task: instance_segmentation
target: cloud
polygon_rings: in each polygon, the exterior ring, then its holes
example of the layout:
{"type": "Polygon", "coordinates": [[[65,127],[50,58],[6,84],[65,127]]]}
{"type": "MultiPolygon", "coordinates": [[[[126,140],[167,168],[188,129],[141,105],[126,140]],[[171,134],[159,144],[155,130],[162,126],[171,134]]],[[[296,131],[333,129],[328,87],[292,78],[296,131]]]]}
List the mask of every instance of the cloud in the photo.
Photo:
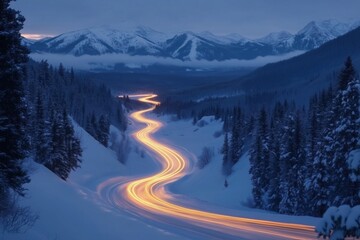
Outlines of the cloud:
{"type": "Polygon", "coordinates": [[[273,56],[258,57],[251,60],[241,60],[235,59],[220,61],[194,60],[190,61],[183,61],[178,59],[150,56],[132,56],[124,54],[107,54],[96,56],[85,55],[78,57],[71,55],[51,54],[45,53],[47,54],[34,53],[30,54],[31,58],[37,61],[46,60],[51,64],[56,65],[63,64],[67,67],[73,67],[82,70],[88,70],[103,69],[112,70],[116,64],[124,64],[126,67],[134,69],[153,65],[174,66],[187,68],[206,69],[223,69],[225,68],[230,69],[235,68],[258,67],[262,66],[266,64],[283,60],[302,54],[305,51],[296,51],[283,55],[273,56]]]}

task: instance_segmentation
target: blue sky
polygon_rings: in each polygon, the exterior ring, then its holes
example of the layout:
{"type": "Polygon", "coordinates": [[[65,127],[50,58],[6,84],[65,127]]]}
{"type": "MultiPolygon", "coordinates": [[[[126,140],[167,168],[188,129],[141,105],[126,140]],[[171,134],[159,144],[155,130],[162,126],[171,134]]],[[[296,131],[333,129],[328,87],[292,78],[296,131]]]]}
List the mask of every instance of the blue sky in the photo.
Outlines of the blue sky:
{"type": "Polygon", "coordinates": [[[23,33],[54,35],[73,30],[104,25],[119,26],[126,24],[148,26],[157,30],[167,32],[174,32],[188,30],[199,32],[204,31],[210,31],[216,34],[238,33],[246,37],[260,37],[274,31],[286,30],[294,33],[312,20],[337,19],[341,21],[348,21],[354,19],[359,19],[360,0],[236,0],[30,0],[17,0],[12,6],[20,11],[27,19],[23,33]]]}

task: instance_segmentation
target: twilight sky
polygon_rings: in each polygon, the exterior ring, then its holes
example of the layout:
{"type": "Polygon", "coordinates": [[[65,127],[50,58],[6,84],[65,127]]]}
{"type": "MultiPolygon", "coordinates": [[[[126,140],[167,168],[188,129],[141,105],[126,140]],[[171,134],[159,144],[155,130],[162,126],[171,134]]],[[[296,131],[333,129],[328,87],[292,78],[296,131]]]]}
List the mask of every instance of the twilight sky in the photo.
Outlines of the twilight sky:
{"type": "Polygon", "coordinates": [[[207,30],[219,35],[231,33],[237,33],[250,38],[260,37],[275,31],[286,30],[294,33],[311,20],[337,19],[341,21],[360,20],[359,10],[360,6],[360,0],[237,0],[17,0],[12,6],[16,9],[20,10],[27,20],[22,32],[27,34],[56,35],[65,32],[85,28],[106,25],[117,27],[126,24],[148,26],[157,30],[167,32],[174,32],[188,30],[199,32],[207,30]]]}

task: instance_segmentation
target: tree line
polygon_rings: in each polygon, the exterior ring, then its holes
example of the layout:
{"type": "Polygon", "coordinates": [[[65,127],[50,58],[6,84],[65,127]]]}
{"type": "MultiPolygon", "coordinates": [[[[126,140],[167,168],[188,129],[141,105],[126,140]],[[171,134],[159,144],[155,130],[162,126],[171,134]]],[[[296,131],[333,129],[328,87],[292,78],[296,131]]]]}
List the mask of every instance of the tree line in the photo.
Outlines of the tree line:
{"type": "Polygon", "coordinates": [[[30,178],[26,164],[32,159],[48,168],[65,181],[71,172],[80,166],[82,151],[80,140],[74,129],[74,122],[85,128],[90,118],[94,124],[88,129],[89,133],[105,146],[108,146],[110,123],[125,131],[127,124],[126,114],[122,103],[111,95],[110,90],[103,85],[100,86],[80,75],[74,73],[73,69],[67,69],[61,64],[57,67],[50,66],[46,61],[36,62],[28,59],[28,49],[22,45],[20,31],[25,20],[19,11],[10,8],[10,0],[5,0],[0,3],[0,222],[5,231],[17,231],[24,225],[32,223],[37,217],[32,215],[29,208],[20,207],[17,203],[18,197],[25,196],[26,192],[25,184],[30,182],[30,178]]]}
{"type": "Polygon", "coordinates": [[[287,214],[321,216],[329,206],[346,204],[353,206],[360,204],[360,153],[360,116],[359,112],[360,88],[359,78],[349,57],[339,76],[338,86],[334,89],[330,86],[327,90],[322,91],[311,98],[308,107],[297,107],[295,103],[279,102],[270,110],[262,108],[256,117],[241,117],[240,109],[234,110],[232,114],[224,117],[224,128],[225,136],[222,150],[224,173],[231,174],[231,167],[238,161],[245,148],[250,150],[250,173],[252,178],[253,190],[252,190],[255,207],[287,214]]]}

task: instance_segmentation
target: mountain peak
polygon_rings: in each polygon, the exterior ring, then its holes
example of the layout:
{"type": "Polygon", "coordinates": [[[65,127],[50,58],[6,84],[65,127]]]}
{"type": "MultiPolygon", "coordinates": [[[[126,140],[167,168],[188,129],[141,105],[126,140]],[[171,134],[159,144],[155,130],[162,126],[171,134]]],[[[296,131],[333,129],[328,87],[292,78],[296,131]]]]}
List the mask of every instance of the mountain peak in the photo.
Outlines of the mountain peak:
{"type": "Polygon", "coordinates": [[[303,49],[307,50],[319,47],[321,45],[326,42],[336,38],[346,33],[352,29],[349,23],[343,23],[333,19],[327,19],[329,20],[316,21],[312,21],[306,25],[306,26],[297,33],[295,39],[295,43],[298,49],[303,49]]]}
{"type": "Polygon", "coordinates": [[[231,34],[220,36],[207,31],[205,32],[195,33],[191,31],[186,31],[173,34],[166,34],[145,26],[137,26],[129,24],[121,24],[117,26],[108,26],[94,27],[66,33],[52,38],[43,40],[33,43],[24,41],[33,51],[38,52],[69,54],[77,56],[86,55],[99,55],[111,53],[144,56],[151,56],[169,58],[184,60],[200,60],[219,61],[233,59],[253,59],[260,56],[271,56],[288,53],[299,50],[310,50],[318,47],[324,43],[337,37],[347,32],[360,25],[360,22],[346,23],[342,23],[336,20],[331,19],[322,21],[313,21],[309,23],[295,35],[285,31],[276,32],[259,39],[252,40],[245,38],[239,34],[231,34]]]}
{"type": "Polygon", "coordinates": [[[350,26],[349,24],[340,22],[334,19],[327,19],[329,20],[316,21],[312,21],[309,23],[302,29],[296,34],[299,35],[307,35],[317,33],[323,33],[330,34],[335,37],[342,35],[348,31],[350,26]]]}
{"type": "Polygon", "coordinates": [[[279,31],[281,32],[277,32],[271,33],[262,38],[258,39],[258,41],[268,43],[272,43],[282,41],[286,41],[293,37],[294,37],[294,35],[286,31],[279,31]]]}

